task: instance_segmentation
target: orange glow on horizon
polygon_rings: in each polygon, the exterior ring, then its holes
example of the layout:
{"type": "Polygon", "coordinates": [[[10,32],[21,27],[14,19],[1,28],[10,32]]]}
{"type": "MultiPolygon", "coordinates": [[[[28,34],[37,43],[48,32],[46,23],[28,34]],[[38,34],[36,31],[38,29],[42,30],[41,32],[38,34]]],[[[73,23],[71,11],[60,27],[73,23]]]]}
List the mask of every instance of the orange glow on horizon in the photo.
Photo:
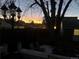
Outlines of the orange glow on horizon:
{"type": "Polygon", "coordinates": [[[24,21],[26,23],[31,23],[33,20],[34,24],[42,24],[43,21],[42,18],[38,17],[32,18],[34,17],[22,17],[22,21],[24,21]]]}
{"type": "MultiPolygon", "coordinates": [[[[33,20],[34,24],[42,24],[43,22],[42,18],[40,17],[32,17],[28,16],[28,17],[23,16],[22,18],[21,16],[21,20],[25,22],[26,23],[32,23],[33,20]]],[[[18,18],[16,16],[16,21],[18,21],[18,18]]],[[[3,18],[1,15],[0,18],[3,18]]]]}

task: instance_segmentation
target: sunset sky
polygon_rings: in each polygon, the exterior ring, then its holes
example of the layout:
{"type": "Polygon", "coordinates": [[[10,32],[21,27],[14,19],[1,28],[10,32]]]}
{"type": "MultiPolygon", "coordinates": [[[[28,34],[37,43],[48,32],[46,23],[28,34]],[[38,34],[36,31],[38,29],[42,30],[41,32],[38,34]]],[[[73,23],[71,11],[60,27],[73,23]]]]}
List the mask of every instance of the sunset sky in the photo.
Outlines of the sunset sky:
{"type": "MultiPolygon", "coordinates": [[[[33,3],[33,0],[19,0],[19,3],[17,3],[17,5],[20,5],[21,9],[23,10],[23,13],[26,8],[26,11],[24,16],[27,16],[28,17],[28,16],[35,17],[36,16],[36,17],[40,17],[42,13],[42,12],[38,9],[38,6],[36,6],[31,10],[31,8],[29,9],[29,6],[33,3]],[[37,8],[35,9],[35,8],[37,8]],[[20,4],[19,3],[20,3],[20,4]],[[32,14],[32,15],[31,15],[32,14]]],[[[79,17],[79,13],[78,12],[79,12],[79,5],[77,4],[79,1],[77,1],[77,3],[76,2],[74,2],[75,0],[73,0],[73,1],[67,11],[65,16],[76,16],[79,17]]],[[[18,0],[17,1],[18,2],[18,0]]]]}
{"type": "MultiPolygon", "coordinates": [[[[31,22],[33,20],[33,21],[36,21],[37,20],[37,22],[40,22],[40,20],[42,20],[43,19],[43,14],[40,8],[38,6],[35,6],[33,8],[29,8],[30,5],[34,2],[33,0],[16,0],[16,5],[19,6],[22,9],[23,12],[22,12],[22,20],[26,22],[31,22]],[[30,21],[29,20],[30,20],[30,21]]],[[[77,0],[77,3],[76,2],[74,2],[75,0],[72,1],[72,3],[70,5],[65,15],[64,15],[69,17],[69,16],[78,17],[79,18],[79,5],[78,4],[79,4],[79,0],[77,0]]],[[[68,0],[64,0],[64,1],[68,1],[68,0]]],[[[59,0],[56,1],[59,1],[59,0]]],[[[65,4],[65,3],[64,4],[65,4]]],[[[42,22],[42,21],[41,22],[42,22]]]]}

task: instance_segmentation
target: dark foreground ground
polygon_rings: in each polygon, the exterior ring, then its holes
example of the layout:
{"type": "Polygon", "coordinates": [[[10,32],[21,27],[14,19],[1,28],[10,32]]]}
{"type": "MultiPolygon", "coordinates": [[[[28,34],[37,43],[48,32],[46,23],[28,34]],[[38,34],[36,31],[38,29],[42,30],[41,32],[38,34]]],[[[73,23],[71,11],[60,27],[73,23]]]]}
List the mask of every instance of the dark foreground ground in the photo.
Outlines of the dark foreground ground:
{"type": "Polygon", "coordinates": [[[9,54],[5,56],[2,56],[2,59],[26,59],[24,58],[23,57],[20,53],[12,53],[14,54],[9,54]]]}
{"type": "Polygon", "coordinates": [[[36,56],[25,54],[26,55],[19,53],[15,53],[13,54],[9,54],[5,56],[2,57],[2,59],[40,59],[38,58],[42,59],[46,59],[48,58],[44,58],[36,56]]]}
{"type": "MultiPolygon", "coordinates": [[[[76,53],[79,53],[78,49],[79,51],[79,46],[78,48],[79,44],[78,42],[74,42],[72,39],[72,32],[71,34],[69,33],[70,31],[67,33],[66,31],[66,35],[65,33],[62,38],[64,39],[60,40],[57,40],[55,35],[57,34],[54,35],[54,33],[50,33],[48,30],[42,29],[25,29],[23,30],[17,29],[15,30],[0,30],[0,45],[2,45],[7,44],[8,46],[8,52],[12,52],[17,51],[17,43],[20,42],[22,43],[22,48],[29,49],[30,49],[30,48],[29,44],[32,43],[33,43],[34,47],[32,48],[38,48],[38,49],[35,50],[39,50],[39,48],[40,45],[51,45],[53,47],[55,47],[54,53],[56,54],[68,56],[69,54],[69,56],[73,56],[75,52],[76,53]],[[36,45],[36,42],[40,43],[39,44],[39,45],[36,45]],[[77,51],[73,50],[76,49],[77,49],[77,51]]],[[[6,55],[3,59],[7,59],[5,58],[12,59],[10,58],[15,59],[25,59],[22,54],[18,53],[16,54],[10,54],[6,55]]],[[[32,58],[26,57],[27,59],[31,59],[32,58]]]]}
{"type": "MultiPolygon", "coordinates": [[[[33,28],[28,28],[28,29],[15,29],[15,30],[0,30],[0,39],[2,40],[0,41],[2,45],[3,43],[10,43],[11,42],[12,43],[20,41],[23,42],[23,44],[26,44],[25,42],[27,42],[27,45],[28,45],[28,43],[30,43],[30,42],[35,42],[38,41],[40,44],[47,44],[47,45],[52,45],[55,44],[55,43],[58,44],[58,43],[62,45],[63,44],[63,42],[68,44],[71,44],[71,43],[73,39],[72,38],[73,37],[73,34],[72,31],[69,30],[67,30],[64,33],[62,37],[62,39],[58,40],[56,36],[58,34],[53,32],[52,33],[49,31],[45,29],[33,29],[33,28]],[[62,42],[62,41],[64,41],[62,42]]],[[[60,36],[60,35],[59,35],[60,36]]]]}

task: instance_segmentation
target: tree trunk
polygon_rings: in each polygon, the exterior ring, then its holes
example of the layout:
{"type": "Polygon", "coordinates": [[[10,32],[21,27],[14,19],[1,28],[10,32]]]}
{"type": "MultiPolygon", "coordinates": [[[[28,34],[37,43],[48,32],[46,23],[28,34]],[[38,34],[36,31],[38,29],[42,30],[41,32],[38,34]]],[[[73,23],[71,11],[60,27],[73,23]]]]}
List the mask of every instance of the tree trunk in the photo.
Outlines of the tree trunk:
{"type": "Polygon", "coordinates": [[[61,39],[60,36],[61,24],[61,18],[57,18],[56,21],[56,27],[57,27],[55,31],[56,38],[57,40],[61,39]]]}

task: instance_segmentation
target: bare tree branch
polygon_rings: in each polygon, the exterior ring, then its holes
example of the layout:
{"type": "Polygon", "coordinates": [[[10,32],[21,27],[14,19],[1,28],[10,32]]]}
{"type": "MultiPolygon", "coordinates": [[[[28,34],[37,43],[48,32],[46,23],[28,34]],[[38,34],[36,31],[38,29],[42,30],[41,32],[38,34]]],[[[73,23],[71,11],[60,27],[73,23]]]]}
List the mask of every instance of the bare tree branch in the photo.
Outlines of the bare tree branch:
{"type": "Polygon", "coordinates": [[[34,6],[35,5],[37,4],[35,3],[34,3],[30,5],[30,8],[34,6]]]}
{"type": "Polygon", "coordinates": [[[56,5],[56,4],[55,0],[50,0],[51,6],[51,17],[54,18],[55,17],[55,13],[56,9],[55,11],[56,7],[55,9],[56,5]]]}
{"type": "Polygon", "coordinates": [[[43,0],[40,0],[41,7],[45,16],[48,16],[45,5],[43,0]]]}
{"type": "Polygon", "coordinates": [[[47,14],[47,11],[43,0],[39,0],[39,2],[37,0],[34,0],[36,2],[32,4],[30,7],[31,7],[36,4],[41,7],[42,10],[45,16],[49,15],[47,14]],[[40,2],[40,3],[39,3],[40,2]]]}
{"type": "Polygon", "coordinates": [[[38,4],[40,6],[42,5],[36,0],[34,0],[36,4],[38,4]]]}
{"type": "Polygon", "coordinates": [[[41,8],[45,17],[47,27],[49,27],[49,23],[50,25],[52,23],[50,19],[50,17],[47,10],[46,9],[45,5],[44,0],[40,0],[41,8]]]}
{"type": "Polygon", "coordinates": [[[63,4],[63,0],[60,0],[59,6],[57,14],[57,17],[60,17],[62,9],[63,4]]]}
{"type": "Polygon", "coordinates": [[[64,16],[69,6],[72,1],[73,0],[69,0],[67,4],[64,9],[61,17],[65,17],[64,16]]]}

